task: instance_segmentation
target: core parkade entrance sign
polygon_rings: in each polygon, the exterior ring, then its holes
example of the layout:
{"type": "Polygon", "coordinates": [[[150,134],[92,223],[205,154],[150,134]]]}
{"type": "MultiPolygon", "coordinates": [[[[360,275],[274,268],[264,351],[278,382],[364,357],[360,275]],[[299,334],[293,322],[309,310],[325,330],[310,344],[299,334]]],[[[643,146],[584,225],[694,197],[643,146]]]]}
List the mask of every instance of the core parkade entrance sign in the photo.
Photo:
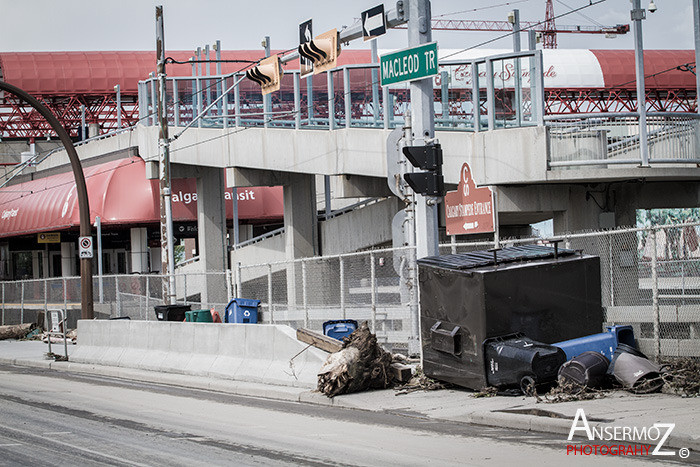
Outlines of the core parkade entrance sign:
{"type": "Polygon", "coordinates": [[[381,85],[383,86],[396,83],[421,79],[433,76],[438,74],[438,66],[437,43],[433,42],[387,54],[380,56],[381,80],[381,85]]]}

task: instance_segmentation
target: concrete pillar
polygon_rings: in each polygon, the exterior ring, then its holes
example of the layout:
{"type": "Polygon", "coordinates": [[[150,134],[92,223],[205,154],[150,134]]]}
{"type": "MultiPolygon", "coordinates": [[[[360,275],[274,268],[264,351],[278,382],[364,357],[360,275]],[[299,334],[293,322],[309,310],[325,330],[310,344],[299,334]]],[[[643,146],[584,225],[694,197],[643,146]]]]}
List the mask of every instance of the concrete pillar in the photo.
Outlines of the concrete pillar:
{"type": "MultiPolygon", "coordinates": [[[[289,183],[284,185],[284,215],[286,260],[291,261],[295,259],[318,255],[318,238],[315,175],[297,174],[291,174],[289,183]]],[[[301,267],[290,265],[287,269],[287,283],[288,303],[291,308],[301,303],[296,297],[301,297],[301,267]]]]}
{"type": "Polygon", "coordinates": [[[197,167],[197,202],[198,224],[198,239],[200,263],[204,271],[217,274],[206,274],[206,285],[202,293],[202,304],[228,303],[225,280],[226,258],[226,233],[225,198],[223,194],[225,189],[224,169],[197,167]]]}
{"type": "Polygon", "coordinates": [[[61,273],[62,277],[70,277],[76,275],[76,247],[74,243],[70,242],[61,242],[61,273]]]}
{"type": "Polygon", "coordinates": [[[147,236],[147,229],[144,227],[130,228],[131,240],[131,273],[148,273],[148,259],[147,236]]]}

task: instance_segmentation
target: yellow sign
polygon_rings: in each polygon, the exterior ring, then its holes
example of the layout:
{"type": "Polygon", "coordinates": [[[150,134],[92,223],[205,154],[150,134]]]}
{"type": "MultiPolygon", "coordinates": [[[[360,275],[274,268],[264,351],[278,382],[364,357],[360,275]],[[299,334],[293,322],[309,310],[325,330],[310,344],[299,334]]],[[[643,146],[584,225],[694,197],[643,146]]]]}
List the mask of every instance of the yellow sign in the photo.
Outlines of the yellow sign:
{"type": "Polygon", "coordinates": [[[40,243],[60,243],[60,232],[55,232],[53,233],[41,233],[37,234],[37,242],[40,243]]]}

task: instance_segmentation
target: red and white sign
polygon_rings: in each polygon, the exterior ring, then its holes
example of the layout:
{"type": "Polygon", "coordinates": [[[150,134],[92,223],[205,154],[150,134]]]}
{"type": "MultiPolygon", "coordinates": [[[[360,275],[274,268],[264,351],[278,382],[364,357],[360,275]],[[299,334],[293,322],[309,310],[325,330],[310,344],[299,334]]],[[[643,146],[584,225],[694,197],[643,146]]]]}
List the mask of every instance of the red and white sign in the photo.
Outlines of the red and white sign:
{"type": "Polygon", "coordinates": [[[457,191],[447,192],[445,196],[445,206],[446,228],[448,235],[454,235],[495,232],[495,211],[492,190],[488,187],[477,188],[468,164],[464,163],[461,169],[460,180],[457,191]]]}

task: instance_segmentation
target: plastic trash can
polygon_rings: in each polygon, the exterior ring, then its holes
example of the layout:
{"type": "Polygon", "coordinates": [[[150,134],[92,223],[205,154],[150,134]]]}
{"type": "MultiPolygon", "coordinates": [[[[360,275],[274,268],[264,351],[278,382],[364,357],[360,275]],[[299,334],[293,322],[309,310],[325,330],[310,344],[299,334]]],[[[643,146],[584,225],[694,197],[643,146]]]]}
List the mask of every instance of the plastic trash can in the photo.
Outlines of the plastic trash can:
{"type": "Polygon", "coordinates": [[[190,322],[213,322],[212,314],[210,310],[205,310],[195,310],[189,311],[185,313],[185,321],[190,322]]]}
{"type": "Polygon", "coordinates": [[[225,323],[237,323],[254,324],[258,323],[259,311],[261,300],[238,298],[233,298],[226,307],[225,318],[225,323]]]}
{"type": "Polygon", "coordinates": [[[562,349],[535,341],[520,333],[484,340],[484,350],[486,370],[488,384],[499,388],[518,387],[527,394],[532,386],[550,383],[556,380],[559,368],[566,360],[565,354],[562,349]]]}
{"type": "Polygon", "coordinates": [[[341,341],[346,337],[353,333],[358,327],[358,323],[356,320],[348,319],[341,320],[331,320],[323,323],[323,334],[341,341]]]}
{"type": "Polygon", "coordinates": [[[175,304],[171,305],[158,305],[154,307],[157,319],[160,321],[184,321],[185,317],[185,313],[191,309],[191,305],[175,304]]]}
{"type": "Polygon", "coordinates": [[[599,388],[605,385],[609,363],[609,359],[600,352],[592,351],[586,351],[566,362],[560,368],[558,374],[558,379],[559,383],[568,382],[584,387],[599,388]]]}
{"type": "Polygon", "coordinates": [[[590,351],[598,352],[606,357],[611,362],[615,351],[620,343],[633,347],[635,347],[635,340],[632,326],[626,325],[606,326],[607,331],[602,333],[595,334],[551,344],[562,349],[566,352],[567,361],[585,352],[590,351]]]}

